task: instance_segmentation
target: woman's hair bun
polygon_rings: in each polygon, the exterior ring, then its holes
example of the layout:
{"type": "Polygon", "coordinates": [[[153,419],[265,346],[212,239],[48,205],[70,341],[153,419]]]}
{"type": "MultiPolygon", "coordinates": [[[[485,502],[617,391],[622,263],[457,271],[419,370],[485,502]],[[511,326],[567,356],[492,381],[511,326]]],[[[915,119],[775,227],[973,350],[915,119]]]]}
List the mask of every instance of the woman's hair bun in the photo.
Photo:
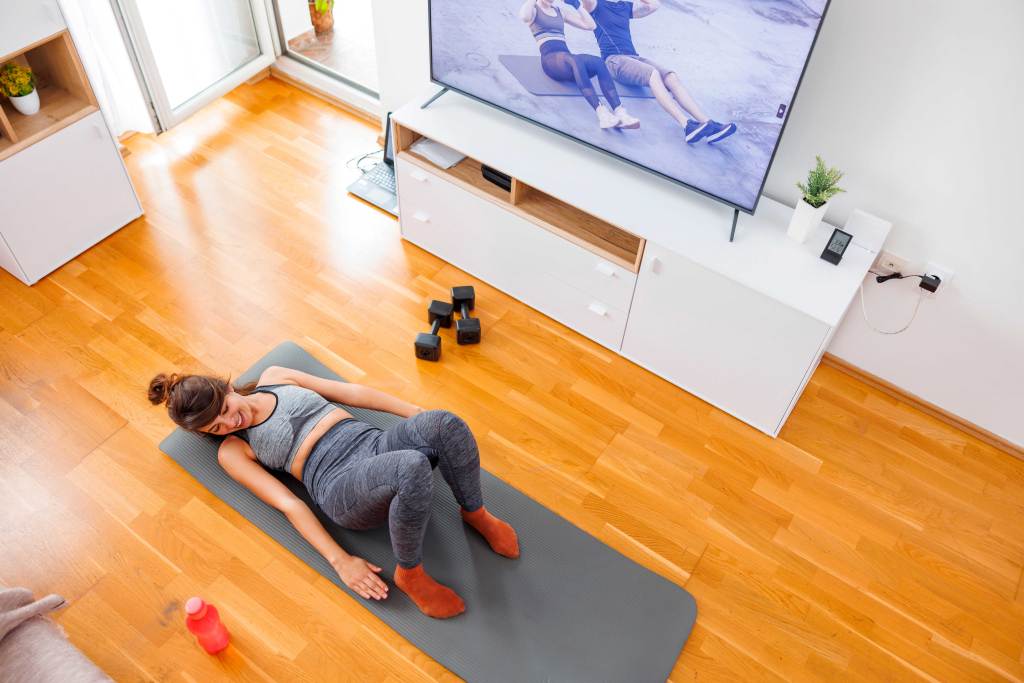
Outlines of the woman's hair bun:
{"type": "Polygon", "coordinates": [[[164,373],[160,373],[151,380],[148,391],[148,398],[152,404],[157,405],[164,403],[168,400],[171,390],[184,378],[173,372],[170,376],[164,373]]]}

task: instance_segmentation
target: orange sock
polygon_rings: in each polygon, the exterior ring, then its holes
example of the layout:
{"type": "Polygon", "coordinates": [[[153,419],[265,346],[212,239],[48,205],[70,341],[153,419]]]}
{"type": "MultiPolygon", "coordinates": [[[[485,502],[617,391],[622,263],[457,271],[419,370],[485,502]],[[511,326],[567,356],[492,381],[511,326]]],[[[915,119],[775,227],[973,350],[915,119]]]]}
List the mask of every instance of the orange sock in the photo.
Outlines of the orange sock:
{"type": "Polygon", "coordinates": [[[520,554],[517,534],[509,524],[494,516],[482,506],[471,513],[462,508],[461,513],[463,519],[484,536],[493,550],[497,553],[506,557],[515,558],[520,554]]]}
{"type": "Polygon", "coordinates": [[[409,596],[423,613],[434,618],[447,618],[455,616],[465,611],[465,605],[461,597],[450,588],[439,583],[426,573],[422,563],[409,570],[397,564],[394,576],[395,585],[409,596]]]}

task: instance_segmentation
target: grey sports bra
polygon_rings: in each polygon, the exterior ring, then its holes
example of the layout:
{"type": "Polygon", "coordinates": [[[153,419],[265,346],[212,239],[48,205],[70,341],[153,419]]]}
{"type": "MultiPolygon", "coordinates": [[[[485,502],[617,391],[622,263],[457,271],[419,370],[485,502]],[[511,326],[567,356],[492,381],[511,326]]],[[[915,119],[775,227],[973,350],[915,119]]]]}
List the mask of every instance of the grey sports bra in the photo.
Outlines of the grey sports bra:
{"type": "Polygon", "coordinates": [[[552,40],[565,41],[565,22],[560,10],[556,6],[554,16],[546,14],[540,7],[535,7],[534,19],[530,22],[529,27],[535,39],[539,45],[552,40]]]}
{"type": "Polygon", "coordinates": [[[261,422],[235,433],[250,445],[258,461],[266,467],[289,472],[296,453],[304,439],[320,420],[337,407],[314,391],[290,384],[277,384],[258,387],[254,392],[274,394],[277,400],[274,408],[269,416],[261,422]]]}

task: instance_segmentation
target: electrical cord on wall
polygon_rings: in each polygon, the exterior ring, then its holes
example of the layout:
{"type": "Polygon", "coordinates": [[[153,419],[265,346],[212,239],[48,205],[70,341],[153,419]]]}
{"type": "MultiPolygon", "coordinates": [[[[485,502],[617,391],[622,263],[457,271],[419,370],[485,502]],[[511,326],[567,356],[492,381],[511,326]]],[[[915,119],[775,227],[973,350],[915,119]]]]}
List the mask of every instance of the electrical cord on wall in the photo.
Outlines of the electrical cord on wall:
{"type": "MultiPolygon", "coordinates": [[[[923,296],[924,290],[918,287],[918,297],[911,316],[908,322],[902,327],[897,330],[883,330],[874,326],[868,317],[865,301],[863,283],[861,283],[860,288],[861,309],[865,321],[869,328],[878,333],[888,335],[894,335],[899,334],[907,330],[912,324],[916,318],[923,296]]],[[[888,275],[883,275],[874,271],[868,271],[876,276],[876,282],[883,283],[893,279],[902,279],[914,277],[922,278],[925,276],[916,274],[910,275],[903,275],[898,272],[892,273],[888,275]]]]}
{"type": "Polygon", "coordinates": [[[919,295],[915,304],[911,318],[904,326],[897,330],[892,331],[879,329],[872,324],[868,317],[865,304],[863,282],[860,287],[861,308],[865,322],[872,330],[880,334],[891,335],[899,334],[907,330],[915,320],[923,297],[923,290],[918,289],[919,295]]]}

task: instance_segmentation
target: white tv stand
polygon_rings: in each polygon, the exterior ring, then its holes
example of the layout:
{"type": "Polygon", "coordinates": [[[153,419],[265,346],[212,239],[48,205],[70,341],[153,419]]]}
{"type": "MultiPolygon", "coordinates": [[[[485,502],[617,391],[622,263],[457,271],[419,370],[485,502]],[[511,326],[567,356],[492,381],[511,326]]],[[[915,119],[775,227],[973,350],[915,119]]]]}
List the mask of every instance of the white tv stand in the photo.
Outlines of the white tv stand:
{"type": "Polygon", "coordinates": [[[834,227],[824,224],[806,244],[796,244],[784,235],[792,209],[763,196],[755,216],[740,215],[734,243],[728,242],[734,210],[661,178],[457,93],[451,93],[422,109],[428,93],[392,114],[402,233],[403,237],[766,433],[776,437],[825,350],[890,229],[891,224],[858,211],[844,228],[855,237],[838,267],[818,258],[834,227]],[[464,153],[468,157],[450,169],[440,169],[408,148],[422,135],[464,153]],[[513,177],[510,193],[481,178],[481,162],[513,177]]]}

